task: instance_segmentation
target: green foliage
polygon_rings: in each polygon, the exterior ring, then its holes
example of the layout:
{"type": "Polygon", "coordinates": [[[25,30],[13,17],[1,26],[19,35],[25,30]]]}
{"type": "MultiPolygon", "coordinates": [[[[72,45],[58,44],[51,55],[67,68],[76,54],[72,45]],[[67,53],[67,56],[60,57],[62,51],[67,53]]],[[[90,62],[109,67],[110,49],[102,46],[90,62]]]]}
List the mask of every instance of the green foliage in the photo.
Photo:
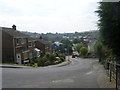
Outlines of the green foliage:
{"type": "Polygon", "coordinates": [[[81,43],[80,44],[76,44],[74,47],[75,50],[79,53],[80,52],[80,48],[83,47],[85,47],[85,44],[81,43]]]}
{"type": "Polygon", "coordinates": [[[69,39],[62,39],[61,42],[62,43],[67,46],[67,45],[71,45],[72,44],[69,39]]]}
{"type": "Polygon", "coordinates": [[[43,57],[39,59],[38,60],[37,64],[38,62],[38,66],[45,66],[52,65],[60,63],[64,61],[62,57],[62,60],[61,57],[58,57],[58,54],[54,53],[56,54],[47,54],[43,57]]]}
{"type": "Polygon", "coordinates": [[[56,59],[56,55],[54,54],[49,54],[49,59],[48,57],[49,60],[54,62],[56,59]]]}
{"type": "Polygon", "coordinates": [[[102,43],[98,41],[97,41],[94,46],[95,53],[98,58],[99,58],[99,62],[101,62],[104,55],[105,55],[102,43]]]}
{"type": "Polygon", "coordinates": [[[99,27],[101,36],[100,38],[102,43],[112,51],[113,53],[114,54],[119,57],[120,55],[120,44],[119,46],[120,42],[120,16],[119,18],[120,14],[120,2],[100,2],[102,3],[98,3],[100,4],[99,9],[99,10],[95,12],[97,12],[99,17],[100,17],[99,21],[99,25],[98,23],[99,27]]]}
{"type": "Polygon", "coordinates": [[[38,60],[38,66],[46,66],[49,62],[47,61],[49,61],[47,57],[49,57],[47,55],[39,59],[38,60]]]}
{"type": "Polygon", "coordinates": [[[62,44],[57,47],[56,50],[57,53],[66,53],[67,55],[67,53],[71,54],[73,52],[72,49],[72,44],[70,40],[68,39],[62,39],[61,42],[62,44]]]}
{"type": "Polygon", "coordinates": [[[88,48],[84,47],[81,47],[80,50],[80,55],[84,57],[86,57],[88,54],[88,48]]]}
{"type": "Polygon", "coordinates": [[[101,55],[103,46],[102,47],[102,43],[97,41],[94,46],[94,48],[96,56],[100,57],[99,56],[101,55]]]}
{"type": "Polygon", "coordinates": [[[72,51],[72,46],[68,46],[67,49],[67,53],[72,54],[73,50],[72,51]]]}
{"type": "Polygon", "coordinates": [[[83,41],[82,37],[81,39],[75,39],[72,41],[74,45],[75,44],[82,43],[83,41]]]}
{"type": "Polygon", "coordinates": [[[38,63],[35,63],[31,66],[35,67],[38,67],[38,63]]]}
{"type": "Polygon", "coordinates": [[[103,61],[107,59],[108,61],[108,58],[110,62],[110,60],[109,56],[110,58],[113,54],[111,50],[112,49],[110,49],[102,44],[101,42],[97,41],[94,46],[95,53],[98,58],[99,56],[99,61],[101,62],[105,62],[103,61]]]}

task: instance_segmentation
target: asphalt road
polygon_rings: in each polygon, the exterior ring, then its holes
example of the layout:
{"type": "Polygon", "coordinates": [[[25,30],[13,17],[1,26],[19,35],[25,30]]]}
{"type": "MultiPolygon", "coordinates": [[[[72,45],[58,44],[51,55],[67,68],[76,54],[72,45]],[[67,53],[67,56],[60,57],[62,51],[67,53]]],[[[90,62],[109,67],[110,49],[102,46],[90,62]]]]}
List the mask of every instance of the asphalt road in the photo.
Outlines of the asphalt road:
{"type": "Polygon", "coordinates": [[[103,67],[99,64],[97,59],[90,59],[72,58],[70,56],[70,60],[72,61],[69,65],[63,66],[59,67],[61,66],[42,67],[36,68],[3,68],[2,71],[2,87],[5,88],[99,88],[100,86],[100,84],[98,80],[101,74],[101,73],[105,73],[103,67]]]}

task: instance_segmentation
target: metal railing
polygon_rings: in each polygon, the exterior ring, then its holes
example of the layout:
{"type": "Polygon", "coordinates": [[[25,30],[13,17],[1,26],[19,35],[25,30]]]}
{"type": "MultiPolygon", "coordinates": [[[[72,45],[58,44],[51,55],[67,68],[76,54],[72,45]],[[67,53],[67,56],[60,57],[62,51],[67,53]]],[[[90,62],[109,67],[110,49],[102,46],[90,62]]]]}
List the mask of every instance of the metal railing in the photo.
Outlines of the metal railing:
{"type": "Polygon", "coordinates": [[[104,67],[105,65],[106,71],[107,73],[110,78],[110,82],[114,79],[116,83],[116,89],[119,89],[120,90],[120,64],[118,64],[110,62],[105,62],[104,67]]]}

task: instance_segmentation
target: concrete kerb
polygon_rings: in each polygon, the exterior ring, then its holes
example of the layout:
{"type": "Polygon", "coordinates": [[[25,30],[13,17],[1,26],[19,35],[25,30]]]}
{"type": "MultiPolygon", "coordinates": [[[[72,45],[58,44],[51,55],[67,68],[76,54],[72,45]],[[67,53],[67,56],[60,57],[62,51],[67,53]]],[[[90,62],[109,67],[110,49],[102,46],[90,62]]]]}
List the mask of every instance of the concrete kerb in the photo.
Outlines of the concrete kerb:
{"type": "MultiPolygon", "coordinates": [[[[0,68],[33,68],[35,67],[28,66],[16,65],[3,64],[0,64],[0,68]]],[[[53,65],[42,67],[36,67],[39,68],[45,68],[56,67],[60,67],[68,65],[71,63],[71,60],[65,60],[65,61],[59,64],[53,65]]]]}
{"type": "Polygon", "coordinates": [[[65,61],[59,64],[53,65],[42,67],[37,67],[40,68],[49,68],[56,67],[60,67],[68,65],[73,61],[70,60],[65,60],[65,61]]]}
{"type": "Polygon", "coordinates": [[[66,61],[60,64],[56,65],[58,67],[69,65],[72,61],[70,60],[66,60],[66,61]]]}
{"type": "Polygon", "coordinates": [[[18,65],[14,65],[4,64],[0,64],[0,67],[3,68],[29,68],[27,67],[32,68],[30,66],[26,66],[18,65]]]}

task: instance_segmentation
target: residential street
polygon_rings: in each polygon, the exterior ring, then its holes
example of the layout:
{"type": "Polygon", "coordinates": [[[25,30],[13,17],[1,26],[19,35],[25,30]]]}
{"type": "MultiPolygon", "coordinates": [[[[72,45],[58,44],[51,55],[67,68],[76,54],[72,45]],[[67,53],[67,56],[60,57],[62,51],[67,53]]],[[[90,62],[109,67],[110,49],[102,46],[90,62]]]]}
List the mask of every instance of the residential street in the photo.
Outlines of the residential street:
{"type": "Polygon", "coordinates": [[[105,70],[104,70],[102,65],[99,64],[97,59],[90,59],[72,58],[70,56],[71,63],[69,65],[63,66],[56,66],[58,65],[45,67],[31,68],[3,68],[2,71],[3,72],[2,75],[3,75],[2,79],[3,83],[2,82],[3,88],[100,88],[102,84],[100,76],[105,74],[105,70]]]}

